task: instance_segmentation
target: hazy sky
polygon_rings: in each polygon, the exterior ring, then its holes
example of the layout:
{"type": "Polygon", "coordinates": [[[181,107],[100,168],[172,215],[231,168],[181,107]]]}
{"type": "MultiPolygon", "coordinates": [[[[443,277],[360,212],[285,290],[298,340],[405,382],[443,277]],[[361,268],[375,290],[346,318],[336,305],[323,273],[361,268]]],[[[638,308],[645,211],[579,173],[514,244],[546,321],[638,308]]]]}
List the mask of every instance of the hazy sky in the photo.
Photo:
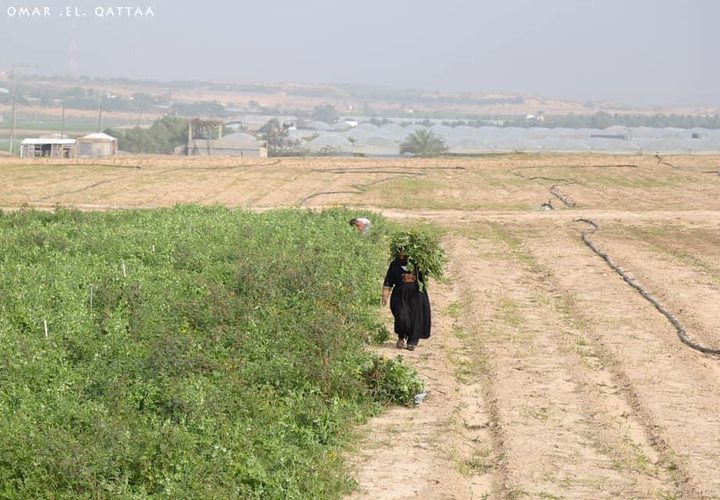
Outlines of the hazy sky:
{"type": "Polygon", "coordinates": [[[600,100],[639,105],[720,105],[720,0],[290,0],[181,2],[177,0],[84,1],[2,2],[0,12],[0,71],[20,62],[35,62],[42,73],[64,73],[69,69],[71,39],[74,31],[80,73],[92,76],[129,76],[137,78],[218,80],[236,82],[298,82],[379,84],[432,90],[506,92],[581,100],[600,100]],[[101,19],[95,12],[109,14],[104,7],[118,4],[152,10],[154,17],[107,16],[101,19]],[[40,7],[41,17],[19,18],[20,7],[40,7]],[[77,6],[81,17],[66,17],[66,6],[77,6]]]}

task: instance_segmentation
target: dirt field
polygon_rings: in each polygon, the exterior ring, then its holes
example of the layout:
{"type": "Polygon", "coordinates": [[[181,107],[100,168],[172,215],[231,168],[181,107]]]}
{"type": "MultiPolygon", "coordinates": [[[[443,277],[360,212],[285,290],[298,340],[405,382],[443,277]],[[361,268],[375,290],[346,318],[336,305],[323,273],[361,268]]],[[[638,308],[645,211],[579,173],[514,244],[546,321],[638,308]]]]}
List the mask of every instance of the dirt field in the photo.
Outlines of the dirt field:
{"type": "Polygon", "coordinates": [[[720,350],[720,156],[553,156],[513,155],[471,159],[377,160],[334,158],[265,160],[137,158],[67,163],[0,159],[0,206],[4,208],[70,206],[88,210],[170,206],[177,203],[218,204],[246,208],[352,206],[361,214],[381,213],[394,220],[431,223],[441,228],[451,263],[446,281],[430,285],[434,327],[432,338],[413,352],[398,352],[390,340],[378,350],[390,356],[400,354],[417,366],[430,394],[418,408],[395,408],[361,428],[357,448],[349,459],[360,488],[354,498],[720,498],[720,357],[696,352],[680,341],[676,327],[583,242],[582,233],[679,321],[691,342],[720,350]],[[599,227],[594,231],[578,218],[592,219],[599,227]],[[540,209],[547,202],[555,209],[540,209]]]}

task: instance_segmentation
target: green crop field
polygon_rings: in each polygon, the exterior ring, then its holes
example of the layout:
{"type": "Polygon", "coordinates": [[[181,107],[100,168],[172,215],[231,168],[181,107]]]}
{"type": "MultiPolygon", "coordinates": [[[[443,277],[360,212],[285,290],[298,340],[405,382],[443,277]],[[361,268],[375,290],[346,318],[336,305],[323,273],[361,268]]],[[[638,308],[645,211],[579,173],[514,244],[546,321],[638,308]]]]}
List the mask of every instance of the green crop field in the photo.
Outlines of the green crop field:
{"type": "Polygon", "coordinates": [[[386,334],[379,315],[379,280],[387,263],[386,224],[378,217],[371,237],[362,237],[346,223],[352,214],[339,208],[320,212],[284,210],[256,214],[216,207],[181,206],[167,209],[85,213],[73,210],[0,212],[0,359],[0,498],[182,497],[187,498],[336,498],[353,487],[340,459],[348,430],[391,400],[404,401],[418,388],[414,372],[400,363],[382,361],[365,351],[364,344],[386,334]],[[382,386],[384,376],[405,379],[406,394],[389,394],[382,386]]]}
{"type": "MultiPolygon", "coordinates": [[[[47,132],[52,131],[59,134],[63,129],[65,133],[73,135],[80,135],[98,131],[98,122],[97,118],[84,118],[68,117],[63,121],[59,116],[34,116],[18,115],[15,122],[15,129],[19,131],[26,131],[17,140],[22,140],[29,131],[47,132]]],[[[116,127],[133,126],[137,123],[133,120],[127,120],[107,117],[103,117],[101,125],[103,130],[110,127],[116,127]]],[[[0,125],[0,136],[9,137],[11,125],[10,118],[6,116],[5,122],[0,125]]]]}

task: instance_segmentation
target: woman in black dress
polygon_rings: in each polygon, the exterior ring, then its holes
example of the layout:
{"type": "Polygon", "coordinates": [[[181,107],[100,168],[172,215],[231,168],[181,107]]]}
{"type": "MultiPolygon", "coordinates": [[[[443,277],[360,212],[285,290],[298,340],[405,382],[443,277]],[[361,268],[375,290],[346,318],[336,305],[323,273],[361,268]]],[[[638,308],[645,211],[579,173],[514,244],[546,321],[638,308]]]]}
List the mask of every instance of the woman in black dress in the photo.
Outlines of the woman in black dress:
{"type": "Polygon", "coordinates": [[[400,248],[389,266],[386,274],[383,287],[382,303],[384,307],[390,297],[390,308],[394,317],[394,331],[398,335],[397,348],[407,347],[408,350],[414,350],[420,339],[426,339],[430,337],[431,327],[431,312],[426,283],[422,274],[409,265],[407,254],[400,248]]]}

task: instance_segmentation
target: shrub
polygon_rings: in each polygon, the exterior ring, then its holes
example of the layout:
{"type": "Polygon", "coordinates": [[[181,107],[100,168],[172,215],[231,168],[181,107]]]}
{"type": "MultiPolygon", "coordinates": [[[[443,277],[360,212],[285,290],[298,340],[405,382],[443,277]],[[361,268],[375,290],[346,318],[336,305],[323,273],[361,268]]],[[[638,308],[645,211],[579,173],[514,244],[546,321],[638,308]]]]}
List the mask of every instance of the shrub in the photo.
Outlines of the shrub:
{"type": "Polygon", "coordinates": [[[364,377],[375,399],[381,403],[400,404],[408,406],[413,404],[415,396],[423,391],[423,384],[419,379],[414,368],[404,363],[401,356],[388,359],[377,356],[373,358],[371,366],[365,370],[364,377]]]}

